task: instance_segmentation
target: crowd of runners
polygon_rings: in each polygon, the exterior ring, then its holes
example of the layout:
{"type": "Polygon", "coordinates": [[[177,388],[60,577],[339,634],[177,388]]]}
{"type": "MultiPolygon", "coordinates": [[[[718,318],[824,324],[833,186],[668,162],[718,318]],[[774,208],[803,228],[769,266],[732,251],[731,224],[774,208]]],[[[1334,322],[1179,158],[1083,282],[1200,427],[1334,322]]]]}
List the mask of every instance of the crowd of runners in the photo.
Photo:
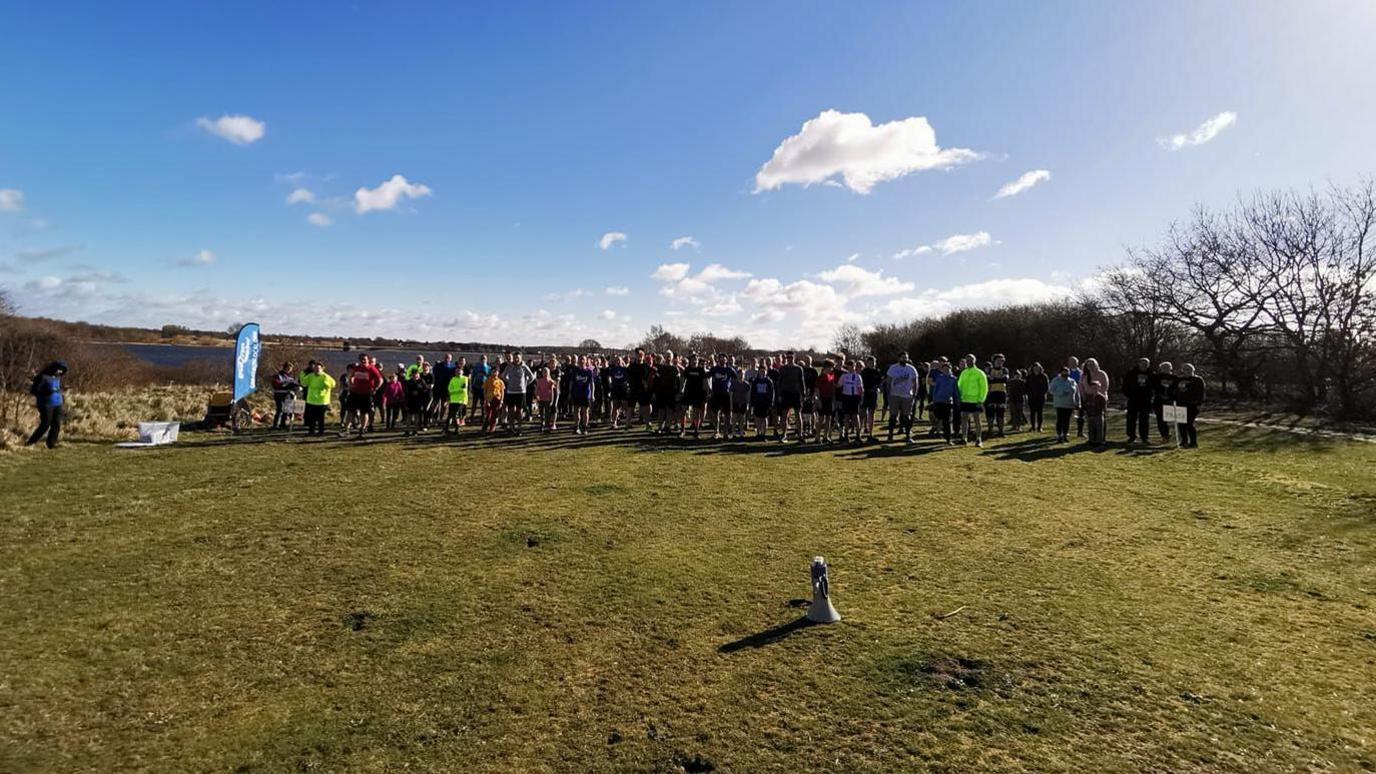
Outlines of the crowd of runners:
{"type": "MultiPolygon", "coordinates": [[[[914,362],[905,354],[882,370],[875,358],[814,358],[792,352],[765,358],[635,351],[630,355],[545,356],[529,364],[520,352],[506,352],[492,363],[485,354],[472,363],[449,355],[434,363],[417,354],[414,362],[386,369],[366,352],[339,375],[327,374],[325,364],[312,360],[299,375],[293,363],[285,363],[271,380],[276,409],[273,427],[290,427],[301,400],[308,435],[325,435],[327,415],[337,396],[339,436],[389,429],[411,435],[433,431],[456,435],[466,426],[487,433],[557,432],[564,427],[581,436],[595,426],[692,438],[772,440],[819,443],[915,442],[920,436],[939,437],[949,444],[982,444],[986,436],[1028,431],[1040,434],[1049,408],[1057,443],[1069,442],[1072,430],[1092,444],[1107,443],[1111,388],[1116,384],[1093,358],[1071,358],[1051,372],[1034,362],[1025,368],[1011,368],[1001,354],[982,362],[974,355],[914,362]]],[[[1151,443],[1152,418],[1162,443],[1171,440],[1173,423],[1181,446],[1197,446],[1195,421],[1204,399],[1204,382],[1191,365],[1155,364],[1144,358],[1115,381],[1126,405],[1126,442],[1151,443]],[[1179,424],[1165,421],[1165,406],[1184,406],[1188,415],[1179,424]]]]}

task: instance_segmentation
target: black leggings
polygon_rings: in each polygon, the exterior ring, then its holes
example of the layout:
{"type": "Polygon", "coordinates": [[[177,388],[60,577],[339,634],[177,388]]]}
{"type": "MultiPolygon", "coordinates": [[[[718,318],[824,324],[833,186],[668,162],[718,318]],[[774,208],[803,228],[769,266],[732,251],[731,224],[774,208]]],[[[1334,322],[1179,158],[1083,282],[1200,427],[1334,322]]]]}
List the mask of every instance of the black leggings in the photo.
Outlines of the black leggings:
{"type": "Polygon", "coordinates": [[[1130,441],[1139,438],[1143,441],[1149,441],[1149,429],[1150,407],[1146,405],[1129,402],[1126,413],[1126,431],[1130,441]]]}
{"type": "Polygon", "coordinates": [[[63,417],[63,406],[36,406],[41,420],[38,427],[28,439],[26,445],[32,445],[36,443],[46,435],[46,444],[49,449],[58,445],[63,417]]]}
{"type": "Polygon", "coordinates": [[[1045,397],[1028,397],[1028,407],[1030,423],[1030,427],[1035,431],[1039,431],[1043,429],[1043,416],[1045,405],[1045,397]]]}
{"type": "Polygon", "coordinates": [[[1182,444],[1189,446],[1197,446],[1197,430],[1195,422],[1199,413],[1199,406],[1187,406],[1187,422],[1179,426],[1179,430],[1182,444]]]}
{"type": "Polygon", "coordinates": [[[951,418],[952,406],[950,403],[932,403],[929,408],[935,418],[945,440],[950,441],[952,436],[951,418]]]}
{"type": "Polygon", "coordinates": [[[1077,411],[1073,408],[1058,408],[1055,409],[1056,413],[1056,433],[1058,437],[1068,437],[1069,433],[1071,420],[1077,411]]]}
{"type": "Polygon", "coordinates": [[[304,417],[308,435],[316,434],[323,435],[325,430],[325,423],[326,405],[322,404],[311,404],[307,403],[305,407],[304,417]]]}

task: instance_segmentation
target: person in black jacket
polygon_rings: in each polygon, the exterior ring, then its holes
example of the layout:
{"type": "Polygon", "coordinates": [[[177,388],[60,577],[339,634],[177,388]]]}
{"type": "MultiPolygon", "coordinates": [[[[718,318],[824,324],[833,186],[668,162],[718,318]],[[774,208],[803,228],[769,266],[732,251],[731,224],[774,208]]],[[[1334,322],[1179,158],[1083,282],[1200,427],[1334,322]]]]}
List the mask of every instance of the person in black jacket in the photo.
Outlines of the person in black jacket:
{"type": "Polygon", "coordinates": [[[1152,404],[1154,375],[1151,370],[1151,364],[1148,358],[1138,358],[1136,366],[1124,374],[1121,388],[1127,403],[1126,414],[1127,418],[1126,423],[1127,442],[1130,446],[1139,438],[1146,444],[1149,440],[1149,416],[1152,404]]]}
{"type": "Polygon", "coordinates": [[[290,428],[292,416],[285,411],[287,399],[299,393],[301,388],[294,374],[294,364],[288,360],[271,379],[272,393],[275,406],[275,411],[272,428],[290,428]]]}
{"type": "Polygon", "coordinates": [[[1182,447],[1197,448],[1197,434],[1195,422],[1205,397],[1205,387],[1204,380],[1195,374],[1194,365],[1186,363],[1182,367],[1182,371],[1172,390],[1172,398],[1177,405],[1187,407],[1187,422],[1180,426],[1181,440],[1182,447]]]}
{"type": "Polygon", "coordinates": [[[1157,421],[1157,427],[1163,443],[1170,439],[1170,425],[1164,421],[1163,409],[1165,405],[1173,400],[1171,395],[1178,378],[1173,371],[1173,365],[1168,361],[1163,361],[1157,365],[1152,381],[1152,408],[1157,421]]]}
{"type": "Polygon", "coordinates": [[[1041,432],[1043,428],[1043,415],[1049,388],[1049,380],[1040,362],[1034,362],[1029,373],[1026,377],[1026,394],[1030,429],[1034,432],[1041,432]]]}
{"type": "Polygon", "coordinates": [[[46,436],[46,444],[49,449],[58,446],[65,405],[62,381],[68,370],[66,363],[62,361],[54,361],[34,376],[29,392],[35,399],[35,406],[40,418],[40,424],[27,440],[26,445],[33,445],[46,436]]]}

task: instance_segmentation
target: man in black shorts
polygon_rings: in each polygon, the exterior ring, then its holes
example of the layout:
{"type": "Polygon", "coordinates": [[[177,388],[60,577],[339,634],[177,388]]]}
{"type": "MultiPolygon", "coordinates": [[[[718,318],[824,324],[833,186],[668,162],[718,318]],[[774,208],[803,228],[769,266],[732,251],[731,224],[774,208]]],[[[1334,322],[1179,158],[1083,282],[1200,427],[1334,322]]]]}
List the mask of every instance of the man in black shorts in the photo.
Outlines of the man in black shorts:
{"type": "Polygon", "coordinates": [[[655,409],[660,419],[659,433],[667,433],[671,425],[677,421],[681,383],[681,370],[675,361],[675,357],[672,351],[666,351],[662,362],[656,365],[654,383],[655,409]]]}
{"type": "Polygon", "coordinates": [[[627,401],[629,409],[627,423],[629,427],[639,421],[648,422],[647,414],[649,405],[647,386],[649,365],[646,361],[645,351],[637,346],[630,363],[626,366],[627,386],[627,401]]]}
{"type": "Polygon", "coordinates": [[[874,430],[875,416],[879,403],[879,395],[885,374],[877,368],[877,360],[876,356],[869,356],[865,361],[861,374],[864,390],[861,418],[861,424],[867,440],[871,442],[875,441],[874,430]]]}
{"type": "Polygon", "coordinates": [[[708,373],[697,353],[692,353],[688,367],[683,370],[683,409],[685,416],[685,425],[680,431],[680,438],[686,433],[687,415],[691,410],[691,421],[694,438],[700,438],[700,430],[706,409],[707,400],[706,383],[708,373]]]}
{"type": "Polygon", "coordinates": [[[778,410],[781,433],[778,438],[781,443],[787,441],[790,424],[790,417],[796,418],[797,438],[800,442],[805,440],[801,418],[803,395],[806,383],[803,368],[796,361],[796,354],[790,351],[784,355],[783,362],[778,369],[778,376],[775,383],[777,395],[778,410]]]}
{"type": "Polygon", "coordinates": [[[732,410],[732,392],[733,384],[739,377],[734,368],[728,364],[728,357],[723,354],[717,354],[715,364],[710,373],[710,383],[709,412],[713,419],[714,429],[713,439],[722,439],[724,429],[729,433],[732,410]]]}

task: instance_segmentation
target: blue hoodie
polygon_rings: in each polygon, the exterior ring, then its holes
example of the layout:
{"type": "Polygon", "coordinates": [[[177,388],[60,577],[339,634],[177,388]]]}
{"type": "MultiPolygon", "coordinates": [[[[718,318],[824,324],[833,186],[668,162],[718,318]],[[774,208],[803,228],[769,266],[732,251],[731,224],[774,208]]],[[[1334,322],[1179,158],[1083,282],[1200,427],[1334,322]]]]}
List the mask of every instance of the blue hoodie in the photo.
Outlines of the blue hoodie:
{"type": "Polygon", "coordinates": [[[933,378],[931,394],[931,403],[938,404],[958,402],[958,381],[955,376],[938,371],[933,378]]]}

